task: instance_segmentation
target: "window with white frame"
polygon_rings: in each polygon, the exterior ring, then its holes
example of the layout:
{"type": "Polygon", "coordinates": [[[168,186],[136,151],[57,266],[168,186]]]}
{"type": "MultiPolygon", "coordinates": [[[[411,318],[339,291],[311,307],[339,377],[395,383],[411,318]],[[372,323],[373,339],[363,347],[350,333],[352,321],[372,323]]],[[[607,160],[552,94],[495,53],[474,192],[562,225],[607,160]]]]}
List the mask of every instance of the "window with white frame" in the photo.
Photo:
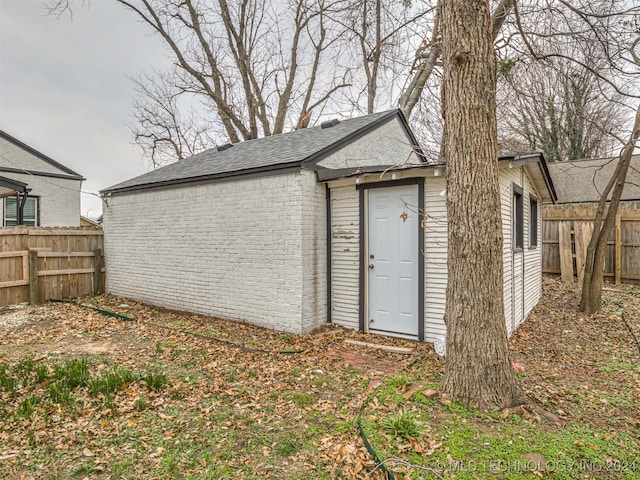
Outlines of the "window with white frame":
{"type": "MultiPolygon", "coordinates": [[[[39,226],[38,213],[38,197],[27,197],[26,200],[23,211],[23,220],[22,224],[28,226],[39,226]]],[[[18,223],[18,201],[17,197],[6,197],[4,200],[4,211],[3,226],[16,226],[18,223]]]]}

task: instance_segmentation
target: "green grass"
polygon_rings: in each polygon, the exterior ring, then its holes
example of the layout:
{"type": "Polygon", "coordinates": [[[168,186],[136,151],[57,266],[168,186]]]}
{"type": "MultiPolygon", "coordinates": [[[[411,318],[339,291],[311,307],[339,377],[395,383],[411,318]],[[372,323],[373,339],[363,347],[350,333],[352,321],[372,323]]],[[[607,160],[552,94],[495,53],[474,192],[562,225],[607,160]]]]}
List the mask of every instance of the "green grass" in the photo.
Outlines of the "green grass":
{"type": "Polygon", "coordinates": [[[163,389],[169,383],[169,379],[164,372],[156,370],[149,370],[144,377],[144,380],[149,390],[153,390],[157,391],[163,389]]]}
{"type": "MultiPolygon", "coordinates": [[[[36,364],[30,357],[13,365],[6,363],[0,364],[0,391],[17,396],[21,388],[24,393],[18,401],[10,403],[0,402],[2,416],[13,415],[17,418],[31,419],[38,412],[46,421],[53,406],[70,408],[71,415],[80,405],[76,397],[81,397],[85,394],[99,402],[104,408],[113,410],[116,406],[116,394],[129,384],[143,380],[149,391],[160,391],[169,384],[169,378],[158,368],[149,370],[143,374],[134,372],[128,368],[114,364],[109,364],[101,370],[95,368],[87,357],[82,357],[58,362],[36,364]]],[[[142,395],[132,405],[137,412],[147,409],[147,401],[142,395]]]]}
{"type": "Polygon", "coordinates": [[[100,395],[108,396],[120,390],[126,385],[139,380],[140,376],[126,368],[115,365],[98,375],[88,380],[87,385],[91,396],[96,397],[100,395]]]}
{"type": "Polygon", "coordinates": [[[316,400],[314,395],[310,393],[297,392],[292,395],[292,399],[294,403],[300,407],[304,408],[310,406],[314,404],[316,400]]]}
{"type": "Polygon", "coordinates": [[[416,439],[427,429],[423,422],[419,421],[416,414],[403,412],[402,413],[385,418],[382,423],[382,428],[387,434],[407,440],[412,439],[416,439]]]}

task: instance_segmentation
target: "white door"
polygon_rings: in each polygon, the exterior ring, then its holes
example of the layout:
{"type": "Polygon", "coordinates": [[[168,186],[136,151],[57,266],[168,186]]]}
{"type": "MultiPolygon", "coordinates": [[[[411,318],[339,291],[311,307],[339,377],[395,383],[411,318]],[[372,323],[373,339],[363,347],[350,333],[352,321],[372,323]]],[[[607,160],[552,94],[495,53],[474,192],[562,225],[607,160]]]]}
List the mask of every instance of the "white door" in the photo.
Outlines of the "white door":
{"type": "Polygon", "coordinates": [[[368,242],[366,256],[366,265],[368,269],[368,318],[369,330],[418,336],[419,316],[418,312],[419,300],[419,283],[418,279],[420,251],[418,245],[418,185],[368,189],[368,242]]]}

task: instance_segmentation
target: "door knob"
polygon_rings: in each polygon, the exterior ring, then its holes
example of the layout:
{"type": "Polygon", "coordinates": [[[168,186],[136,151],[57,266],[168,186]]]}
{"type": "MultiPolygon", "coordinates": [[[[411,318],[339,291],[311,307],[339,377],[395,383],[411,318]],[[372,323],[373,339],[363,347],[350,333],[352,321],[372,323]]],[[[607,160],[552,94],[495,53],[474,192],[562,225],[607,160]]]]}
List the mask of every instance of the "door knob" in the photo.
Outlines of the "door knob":
{"type": "Polygon", "coordinates": [[[369,269],[374,269],[374,264],[370,264],[368,265],[369,269]]]}

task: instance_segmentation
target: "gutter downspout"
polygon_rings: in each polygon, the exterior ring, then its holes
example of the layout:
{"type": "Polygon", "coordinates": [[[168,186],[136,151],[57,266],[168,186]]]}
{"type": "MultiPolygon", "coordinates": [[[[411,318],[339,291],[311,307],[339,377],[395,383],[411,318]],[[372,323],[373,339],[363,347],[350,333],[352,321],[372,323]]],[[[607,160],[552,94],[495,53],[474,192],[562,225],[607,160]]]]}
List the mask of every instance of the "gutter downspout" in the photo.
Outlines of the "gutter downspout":
{"type": "Polygon", "coordinates": [[[16,221],[17,225],[23,225],[24,221],[24,209],[29,190],[25,190],[22,194],[18,193],[16,194],[17,200],[17,217],[16,221]]]}

